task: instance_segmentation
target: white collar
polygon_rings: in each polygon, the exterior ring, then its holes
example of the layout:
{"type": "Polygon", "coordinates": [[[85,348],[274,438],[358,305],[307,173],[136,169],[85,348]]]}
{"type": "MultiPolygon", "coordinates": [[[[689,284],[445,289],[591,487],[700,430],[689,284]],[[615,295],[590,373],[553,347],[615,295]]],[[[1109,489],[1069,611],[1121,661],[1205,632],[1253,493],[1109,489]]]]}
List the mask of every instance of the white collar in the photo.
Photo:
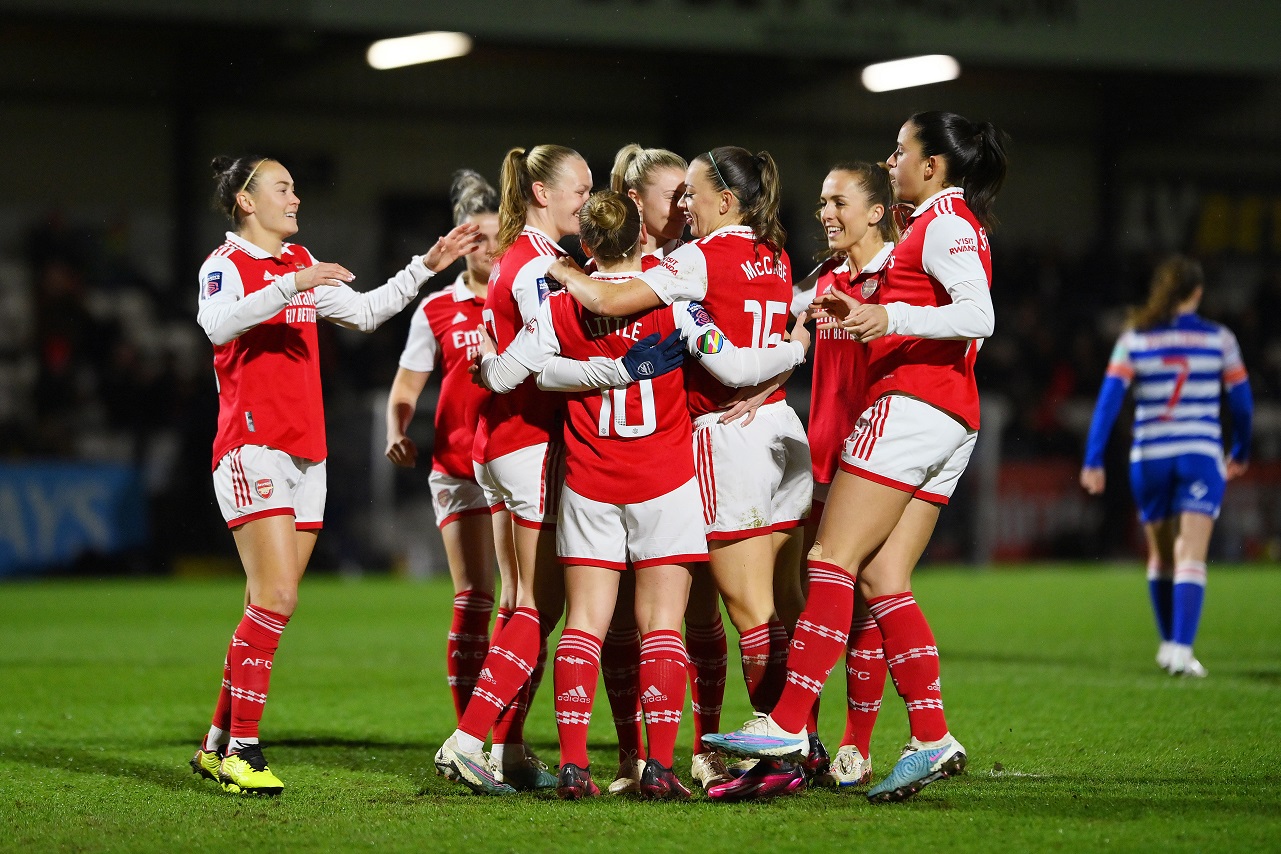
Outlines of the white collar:
{"type": "Polygon", "coordinates": [[[878,272],[883,269],[895,245],[893,242],[886,242],[881,249],[863,268],[861,273],[873,273],[878,272]]]}
{"type": "Polygon", "coordinates": [[[451,287],[454,302],[464,302],[474,299],[479,299],[483,300],[483,298],[471,291],[466,282],[465,271],[460,273],[450,287],[451,287]]]}
{"type": "Polygon", "coordinates": [[[942,199],[945,197],[964,197],[964,191],[962,187],[948,187],[929,197],[916,207],[909,218],[913,219],[929,210],[942,199]]]}
{"type": "Polygon", "coordinates": [[[555,239],[549,234],[531,225],[525,224],[522,229],[522,234],[531,234],[540,236],[549,241],[554,245],[558,245],[559,241],[555,239]]]}
{"type": "Polygon", "coordinates": [[[738,224],[720,227],[704,238],[704,240],[724,234],[729,235],[746,236],[755,239],[756,235],[753,229],[749,226],[738,224]]]}
{"type": "MultiPolygon", "coordinates": [[[[271,253],[233,232],[228,231],[225,239],[253,258],[260,260],[277,257],[271,253]]],[[[281,252],[282,256],[287,253],[292,244],[283,242],[281,252]]]]}

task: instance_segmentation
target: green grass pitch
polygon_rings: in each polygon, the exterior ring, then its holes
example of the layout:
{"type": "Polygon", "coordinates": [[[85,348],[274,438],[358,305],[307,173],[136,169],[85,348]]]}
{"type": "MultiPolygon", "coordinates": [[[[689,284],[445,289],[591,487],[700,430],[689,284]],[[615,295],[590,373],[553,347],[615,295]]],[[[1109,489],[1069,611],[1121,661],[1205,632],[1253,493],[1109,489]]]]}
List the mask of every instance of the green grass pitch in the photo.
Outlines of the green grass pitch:
{"type": "MultiPolygon", "coordinates": [[[[23,583],[0,586],[0,851],[167,851],[428,850],[445,852],[638,850],[643,852],[927,850],[1281,850],[1281,748],[1275,731],[1281,718],[1281,569],[1212,566],[1198,654],[1211,673],[1202,681],[1175,680],[1159,672],[1142,568],[1047,567],[1012,570],[924,569],[916,590],[938,637],[949,723],[970,753],[968,774],[930,786],[908,804],[871,806],[860,793],[821,791],[764,804],[652,803],[610,798],[564,804],[548,793],[487,800],[433,775],[432,754],[455,725],[442,657],[451,595],[448,582],[305,580],[298,614],[284,636],[262,731],[268,757],[287,789],[277,800],[234,797],[193,776],[186,765],[211,713],[225,644],[238,618],[241,583],[136,581],[23,583]]],[[[907,735],[905,712],[890,686],[873,744],[877,777],[886,773],[907,735]]],[[[556,759],[550,668],[529,720],[528,738],[550,763],[556,759]]],[[[608,781],[616,754],[603,689],[592,728],[593,767],[608,781]]],[[[822,733],[833,753],[843,730],[843,676],[839,667],[823,698],[822,733]]],[[[732,656],[724,723],[730,729],[750,715],[732,656]]],[[[677,770],[688,782],[689,724],[678,746],[677,770]]]]}

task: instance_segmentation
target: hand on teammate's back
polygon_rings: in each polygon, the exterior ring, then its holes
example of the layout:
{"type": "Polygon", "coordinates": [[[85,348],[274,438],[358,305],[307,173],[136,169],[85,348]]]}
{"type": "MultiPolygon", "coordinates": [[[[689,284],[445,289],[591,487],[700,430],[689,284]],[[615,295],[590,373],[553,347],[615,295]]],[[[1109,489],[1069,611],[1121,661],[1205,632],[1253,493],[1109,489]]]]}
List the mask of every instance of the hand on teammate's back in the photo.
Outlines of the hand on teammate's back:
{"type": "Polygon", "coordinates": [[[622,358],[623,366],[633,380],[651,379],[669,372],[681,366],[685,355],[685,343],[679,330],[675,330],[659,343],[659,333],[654,333],[634,344],[622,358]]]}

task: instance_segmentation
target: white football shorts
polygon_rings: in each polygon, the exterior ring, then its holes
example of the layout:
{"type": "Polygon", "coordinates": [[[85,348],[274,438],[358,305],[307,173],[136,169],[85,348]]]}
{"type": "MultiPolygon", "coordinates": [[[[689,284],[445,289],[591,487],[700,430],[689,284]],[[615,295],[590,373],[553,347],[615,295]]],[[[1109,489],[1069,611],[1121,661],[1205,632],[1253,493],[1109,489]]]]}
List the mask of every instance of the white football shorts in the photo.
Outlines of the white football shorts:
{"type": "Polygon", "coordinates": [[[443,528],[463,516],[490,512],[490,505],[481,486],[474,479],[457,477],[433,469],[429,475],[428,481],[438,528],[443,528]]]}
{"type": "Polygon", "coordinates": [[[560,441],[529,446],[498,457],[486,463],[473,463],[477,482],[482,488],[491,507],[500,503],[505,505],[518,525],[535,529],[555,525],[564,477],[564,446],[560,441]]]}
{"type": "Polygon", "coordinates": [[[741,418],[729,424],[718,424],[719,413],[710,413],[697,418],[693,437],[696,475],[704,508],[704,520],[709,540],[736,540],[796,527],[809,514],[813,483],[810,450],[803,425],[786,400],[760,406],[752,423],[744,427],[741,418]]]}
{"type": "Polygon", "coordinates": [[[914,497],[939,505],[947,505],[973,452],[977,433],[934,406],[906,395],[888,394],[880,398],[861,415],[850,437],[845,441],[840,466],[848,473],[909,493],[914,497]]]}
{"type": "Polygon", "coordinates": [[[317,530],[323,527],[323,517],[327,494],[326,461],[310,461],[279,450],[259,445],[242,445],[226,453],[213,472],[215,492],[221,511],[230,529],[257,519],[275,515],[290,515],[294,517],[296,530],[317,530]]]}
{"type": "Polygon", "coordinates": [[[629,568],[642,569],[649,566],[707,561],[708,556],[697,481],[692,479],[670,492],[647,501],[628,504],[606,504],[578,495],[568,485],[563,488],[557,537],[557,553],[562,564],[576,566],[592,566],[621,571],[629,568]]]}

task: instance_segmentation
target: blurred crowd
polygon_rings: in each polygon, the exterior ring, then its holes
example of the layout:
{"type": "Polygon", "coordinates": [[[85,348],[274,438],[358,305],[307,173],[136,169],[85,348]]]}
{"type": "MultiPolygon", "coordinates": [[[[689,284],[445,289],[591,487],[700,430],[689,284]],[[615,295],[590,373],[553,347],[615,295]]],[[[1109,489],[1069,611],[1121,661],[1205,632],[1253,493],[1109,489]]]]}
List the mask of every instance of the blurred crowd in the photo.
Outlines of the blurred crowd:
{"type": "MultiPolygon", "coordinates": [[[[53,215],[32,224],[0,249],[0,450],[5,460],[70,459],[131,463],[142,472],[152,510],[152,551],[140,559],[153,570],[179,552],[224,553],[229,546],[210,487],[210,449],[217,413],[210,346],[194,320],[194,275],[171,282],[165,273],[144,269],[130,257],[128,223],[88,228],[53,215]]],[[[1002,244],[997,238],[993,252],[997,333],[983,348],[977,370],[982,394],[1006,399],[1010,418],[1001,437],[1002,460],[1069,459],[1078,462],[1092,407],[1113,342],[1123,326],[1126,306],[1142,301],[1155,255],[1110,259],[1104,251],[1074,258],[1043,249],[1002,244]]],[[[333,565],[364,558],[371,453],[374,393],[390,384],[407,327],[407,313],[372,336],[353,335],[321,324],[331,456],[331,482],[351,484],[351,489],[330,491],[331,510],[319,562],[333,565]]],[[[1209,285],[1202,313],[1227,324],[1238,336],[1257,400],[1281,400],[1281,272],[1251,258],[1204,258],[1209,285]]],[[[807,378],[797,377],[795,401],[804,416],[807,378]]],[[[1124,430],[1114,440],[1123,455],[1124,430]]]]}

